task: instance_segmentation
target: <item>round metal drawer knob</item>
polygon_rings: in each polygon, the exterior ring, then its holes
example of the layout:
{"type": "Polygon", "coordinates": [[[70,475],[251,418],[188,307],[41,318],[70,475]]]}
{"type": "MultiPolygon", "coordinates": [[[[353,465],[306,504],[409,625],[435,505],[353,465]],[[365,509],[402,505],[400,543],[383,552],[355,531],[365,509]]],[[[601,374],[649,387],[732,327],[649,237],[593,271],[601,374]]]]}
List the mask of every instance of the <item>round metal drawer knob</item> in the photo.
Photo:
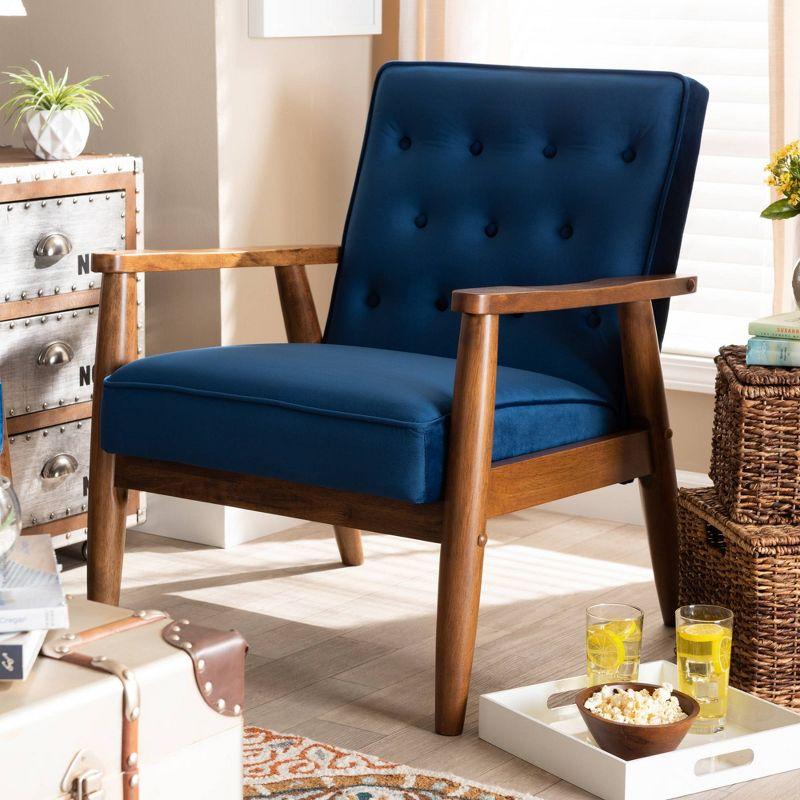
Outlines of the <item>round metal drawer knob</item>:
{"type": "Polygon", "coordinates": [[[60,258],[71,253],[72,249],[71,243],[67,236],[61,233],[56,232],[48,234],[41,238],[36,245],[34,253],[36,257],[55,258],[60,258]]]}
{"type": "Polygon", "coordinates": [[[37,356],[37,364],[43,366],[56,366],[70,362],[74,357],[74,353],[73,349],[68,343],[61,340],[55,340],[43,346],[37,356]]]}
{"type": "Polygon", "coordinates": [[[65,453],[59,453],[48,460],[42,468],[41,475],[43,479],[52,483],[58,483],[62,482],[70,475],[76,472],[78,465],[77,459],[72,455],[65,453]]]}

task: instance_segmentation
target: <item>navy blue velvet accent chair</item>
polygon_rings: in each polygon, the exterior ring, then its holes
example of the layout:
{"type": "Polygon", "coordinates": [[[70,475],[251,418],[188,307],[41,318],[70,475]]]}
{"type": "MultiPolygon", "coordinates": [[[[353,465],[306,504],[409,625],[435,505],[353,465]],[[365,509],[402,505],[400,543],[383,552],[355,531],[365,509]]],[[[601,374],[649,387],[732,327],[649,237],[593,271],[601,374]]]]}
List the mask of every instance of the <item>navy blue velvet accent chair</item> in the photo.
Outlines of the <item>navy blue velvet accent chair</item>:
{"type": "Polygon", "coordinates": [[[461,732],[471,670],[488,518],[617,482],[640,480],[662,614],[668,623],[677,604],[675,476],[659,356],[669,297],[694,291],[695,280],[674,277],[693,179],[708,91],[680,74],[530,69],[459,64],[395,63],[383,67],[376,82],[342,246],[266,247],[237,250],[95,253],[91,268],[103,274],[89,508],[89,597],[110,603],[119,600],[127,491],[138,489],[333,523],[344,564],[361,564],[360,528],[441,543],[437,636],[436,730],[447,735],[461,732]],[[137,272],[255,266],[274,266],[290,343],[202,349],[135,359],[135,277],[137,272]],[[325,335],[314,314],[305,266],[339,263],[325,335]]]}

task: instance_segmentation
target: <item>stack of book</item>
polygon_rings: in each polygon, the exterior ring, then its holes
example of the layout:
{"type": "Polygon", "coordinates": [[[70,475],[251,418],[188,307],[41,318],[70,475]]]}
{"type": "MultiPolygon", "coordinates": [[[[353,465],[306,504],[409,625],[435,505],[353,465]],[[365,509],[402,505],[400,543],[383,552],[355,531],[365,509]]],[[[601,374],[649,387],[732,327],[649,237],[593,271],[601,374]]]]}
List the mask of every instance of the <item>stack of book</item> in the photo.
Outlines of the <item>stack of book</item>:
{"type": "Polygon", "coordinates": [[[68,627],[68,611],[54,550],[49,535],[30,535],[19,538],[7,556],[0,579],[0,681],[13,680],[25,680],[49,630],[68,627]]]}
{"type": "Polygon", "coordinates": [[[800,367],[800,309],[791,312],[763,318],[750,322],[749,327],[750,338],[747,343],[746,364],[751,365],[790,367],[800,367]]]}

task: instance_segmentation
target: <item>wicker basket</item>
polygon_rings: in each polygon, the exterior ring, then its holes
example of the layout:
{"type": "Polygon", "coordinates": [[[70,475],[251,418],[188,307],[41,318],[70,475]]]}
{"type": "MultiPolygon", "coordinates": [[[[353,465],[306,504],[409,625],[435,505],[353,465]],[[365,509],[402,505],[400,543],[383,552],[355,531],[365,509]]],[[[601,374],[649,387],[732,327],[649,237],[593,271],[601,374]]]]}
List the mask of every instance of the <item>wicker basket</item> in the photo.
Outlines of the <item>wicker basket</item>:
{"type": "Polygon", "coordinates": [[[710,473],[723,508],[729,517],[736,522],[759,524],[792,524],[800,522],[800,370],[745,365],[745,348],[738,346],[722,347],[717,359],[716,397],[710,473]]]}
{"type": "Polygon", "coordinates": [[[679,491],[680,602],[723,605],[734,612],[733,646],[731,664],[731,683],[738,688],[779,704],[800,709],[800,526],[743,526],[728,520],[713,488],[679,491]]]}

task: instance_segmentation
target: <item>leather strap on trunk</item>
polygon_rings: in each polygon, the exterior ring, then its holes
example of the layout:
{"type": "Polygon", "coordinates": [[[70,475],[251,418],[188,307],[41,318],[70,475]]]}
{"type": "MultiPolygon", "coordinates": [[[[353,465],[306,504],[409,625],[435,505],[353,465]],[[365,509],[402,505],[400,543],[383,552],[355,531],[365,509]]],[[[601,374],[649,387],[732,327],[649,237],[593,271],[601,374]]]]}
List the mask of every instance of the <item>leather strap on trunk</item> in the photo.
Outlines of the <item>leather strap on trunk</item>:
{"type": "Polygon", "coordinates": [[[208,706],[218,713],[227,716],[241,715],[244,701],[244,664],[248,644],[238,631],[221,631],[193,624],[187,619],[169,622],[162,630],[162,638],[169,644],[187,653],[193,661],[195,678],[201,695],[208,706]]]}
{"type": "Polygon", "coordinates": [[[138,611],[129,617],[80,632],[68,632],[59,638],[46,642],[41,655],[116,676],[121,681],[123,692],[123,703],[121,753],[122,792],[123,800],[139,800],[139,773],[138,722],[140,714],[139,689],[134,673],[120,662],[101,656],[93,656],[75,651],[78,646],[161,620],[167,619],[167,615],[159,611],[138,611]]]}

